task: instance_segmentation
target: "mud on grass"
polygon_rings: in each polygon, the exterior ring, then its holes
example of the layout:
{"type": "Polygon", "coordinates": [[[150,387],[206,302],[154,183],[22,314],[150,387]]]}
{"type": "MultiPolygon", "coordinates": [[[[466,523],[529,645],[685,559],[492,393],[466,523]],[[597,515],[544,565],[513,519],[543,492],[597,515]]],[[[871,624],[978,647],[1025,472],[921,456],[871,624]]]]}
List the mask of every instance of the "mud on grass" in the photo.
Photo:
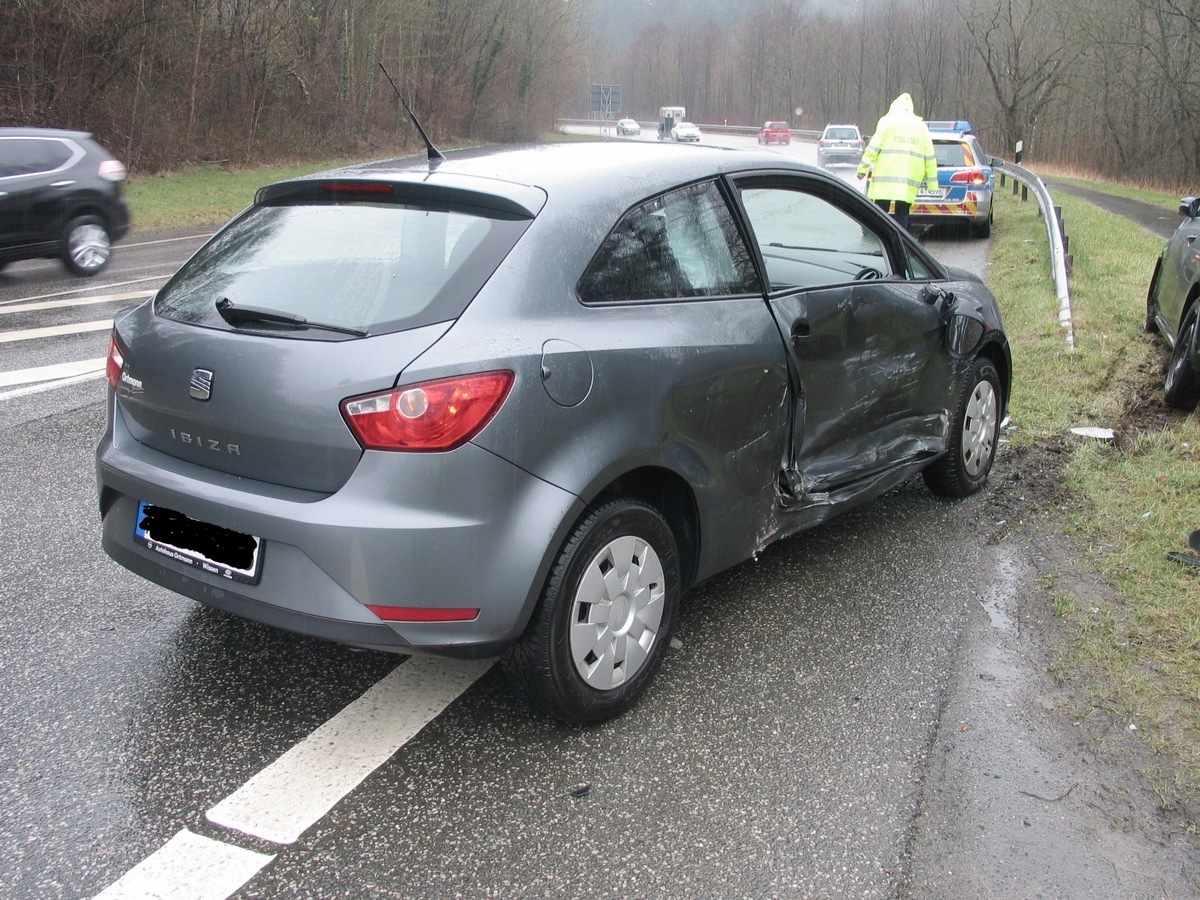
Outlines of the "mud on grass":
{"type": "Polygon", "coordinates": [[[1167,407],[1161,395],[1165,351],[1148,353],[1146,362],[1123,374],[1126,383],[1114,387],[1124,406],[1110,442],[1064,436],[1008,449],[1000,456],[987,502],[995,540],[1020,540],[1037,533],[1039,573],[1045,596],[1028,598],[1030,618],[1043,624],[1048,664],[1064,691],[1062,707],[1100,747],[1125,757],[1153,792],[1164,817],[1182,833],[1200,834],[1200,570],[1168,560],[1167,552],[1185,549],[1189,532],[1200,527],[1200,412],[1185,416],[1167,407]]]}

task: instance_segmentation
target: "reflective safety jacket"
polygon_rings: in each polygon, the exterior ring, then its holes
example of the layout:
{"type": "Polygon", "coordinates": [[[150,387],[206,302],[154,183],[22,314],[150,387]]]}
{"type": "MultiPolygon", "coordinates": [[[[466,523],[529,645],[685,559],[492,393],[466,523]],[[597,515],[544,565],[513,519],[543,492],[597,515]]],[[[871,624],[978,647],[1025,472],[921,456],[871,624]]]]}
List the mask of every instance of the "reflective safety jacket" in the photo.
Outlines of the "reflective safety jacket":
{"type": "Polygon", "coordinates": [[[912,99],[908,93],[903,93],[894,100],[887,114],[880,119],[864,153],[858,171],[860,176],[872,171],[867,193],[870,200],[899,200],[912,204],[922,183],[937,184],[937,164],[932,141],[928,129],[923,120],[914,114],[912,99]]]}

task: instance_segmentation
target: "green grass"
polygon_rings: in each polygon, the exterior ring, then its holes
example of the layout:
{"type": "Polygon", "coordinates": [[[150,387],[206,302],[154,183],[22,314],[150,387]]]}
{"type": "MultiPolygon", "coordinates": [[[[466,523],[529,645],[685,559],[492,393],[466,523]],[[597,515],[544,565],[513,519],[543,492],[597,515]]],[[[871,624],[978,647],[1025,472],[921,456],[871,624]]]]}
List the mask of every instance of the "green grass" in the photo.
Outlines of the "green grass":
{"type": "Polygon", "coordinates": [[[1060,198],[1074,262],[1070,284],[1076,349],[1066,349],[1047,257],[1046,231],[1034,204],[1000,195],[988,281],[1002,303],[1013,349],[1015,378],[1012,411],[1018,442],[1054,444],[1066,450],[1065,478],[1080,502],[1067,525],[1095,573],[1109,589],[1067,595],[1059,584],[1050,595],[1054,613],[1066,624],[1071,636],[1070,656],[1054,665],[1055,676],[1077,687],[1089,707],[1102,709],[1137,729],[1156,755],[1155,782],[1174,805],[1200,801],[1200,571],[1167,560],[1167,552],[1186,549],[1187,535],[1200,526],[1200,412],[1186,416],[1166,411],[1161,398],[1165,351],[1158,340],[1142,333],[1146,288],[1163,240],[1120,217],[1099,213],[1083,200],[1060,198]],[[1110,444],[1074,438],[1068,432],[1077,424],[1118,428],[1118,439],[1110,444]]]}
{"type": "Polygon", "coordinates": [[[258,188],[273,181],[326,169],[342,163],[336,160],[292,166],[248,169],[229,169],[217,166],[195,166],[176,173],[130,178],[127,187],[127,196],[131,209],[135,229],[141,233],[197,228],[208,228],[223,224],[251,203],[258,188]]]}

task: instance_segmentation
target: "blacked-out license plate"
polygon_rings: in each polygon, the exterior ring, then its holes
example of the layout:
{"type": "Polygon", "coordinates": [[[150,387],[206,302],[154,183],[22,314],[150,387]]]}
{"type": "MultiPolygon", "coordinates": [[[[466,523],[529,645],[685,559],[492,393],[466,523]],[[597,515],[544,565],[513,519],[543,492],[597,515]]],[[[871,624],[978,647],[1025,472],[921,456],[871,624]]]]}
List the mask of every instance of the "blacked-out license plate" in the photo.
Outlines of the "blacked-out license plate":
{"type": "Polygon", "coordinates": [[[257,584],[260,578],[263,542],[259,538],[193,519],[174,510],[140,501],[134,525],[134,539],[152,551],[180,563],[194,567],[215,576],[249,584],[257,584]]]}

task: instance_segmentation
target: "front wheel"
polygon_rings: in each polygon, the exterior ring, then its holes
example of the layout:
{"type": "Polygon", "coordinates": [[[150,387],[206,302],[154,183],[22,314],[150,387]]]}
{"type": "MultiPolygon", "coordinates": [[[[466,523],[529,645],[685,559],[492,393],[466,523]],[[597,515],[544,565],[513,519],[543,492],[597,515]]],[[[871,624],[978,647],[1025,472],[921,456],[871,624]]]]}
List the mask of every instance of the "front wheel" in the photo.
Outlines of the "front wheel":
{"type": "Polygon", "coordinates": [[[526,633],[501,661],[506,674],[537,708],[556,718],[578,725],[598,724],[629,709],[649,684],[665,655],[676,620],[681,592],[680,563],[671,528],[656,510],[638,501],[617,499],[595,508],[576,526],[559,553],[526,633]]]}
{"type": "Polygon", "coordinates": [[[1147,292],[1146,307],[1147,308],[1146,317],[1143,327],[1144,333],[1156,334],[1160,331],[1157,319],[1157,296],[1161,273],[1161,263],[1156,266],[1147,292]]]}
{"type": "Polygon", "coordinates": [[[64,231],[62,256],[65,266],[73,273],[80,276],[89,277],[99,273],[107,264],[111,255],[111,241],[107,227],[103,219],[95,215],[78,216],[69,222],[64,231]]]}
{"type": "Polygon", "coordinates": [[[940,496],[963,498],[979,491],[985,484],[994,460],[1000,423],[999,416],[1001,405],[1000,378],[995,366],[987,359],[977,358],[972,365],[956,408],[949,447],[946,454],[923,471],[927,487],[940,496]]]}
{"type": "Polygon", "coordinates": [[[1195,364],[1198,322],[1200,318],[1200,300],[1193,303],[1184,318],[1176,338],[1171,358],[1168,364],[1164,385],[1166,402],[1170,406],[1185,412],[1192,411],[1200,400],[1200,375],[1195,364]]]}

